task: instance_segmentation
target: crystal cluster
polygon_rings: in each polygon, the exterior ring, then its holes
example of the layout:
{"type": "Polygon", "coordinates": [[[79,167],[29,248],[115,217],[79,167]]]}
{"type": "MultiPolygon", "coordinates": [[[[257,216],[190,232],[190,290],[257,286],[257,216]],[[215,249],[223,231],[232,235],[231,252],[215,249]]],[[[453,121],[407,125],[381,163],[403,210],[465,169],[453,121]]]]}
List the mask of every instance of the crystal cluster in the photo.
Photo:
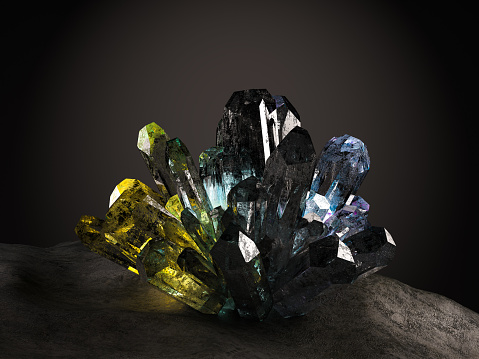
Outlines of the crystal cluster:
{"type": "Polygon", "coordinates": [[[156,191],[137,180],[126,179],[116,186],[110,198],[110,207],[104,220],[89,216],[82,216],[75,230],[82,242],[93,251],[127,268],[149,283],[202,313],[221,314],[236,310],[240,316],[262,320],[274,309],[284,317],[301,315],[313,310],[321,294],[342,284],[350,283],[387,265],[394,255],[395,243],[386,229],[371,226],[367,218],[370,204],[356,194],[370,167],[369,155],[363,141],[348,135],[333,137],[318,156],[308,133],[301,125],[297,112],[285,96],[272,96],[268,91],[255,89],[235,92],[227,103],[217,128],[216,145],[200,154],[198,171],[185,144],[178,138],[171,139],[156,122],[145,126],[139,132],[138,147],[156,183],[156,191]]]}

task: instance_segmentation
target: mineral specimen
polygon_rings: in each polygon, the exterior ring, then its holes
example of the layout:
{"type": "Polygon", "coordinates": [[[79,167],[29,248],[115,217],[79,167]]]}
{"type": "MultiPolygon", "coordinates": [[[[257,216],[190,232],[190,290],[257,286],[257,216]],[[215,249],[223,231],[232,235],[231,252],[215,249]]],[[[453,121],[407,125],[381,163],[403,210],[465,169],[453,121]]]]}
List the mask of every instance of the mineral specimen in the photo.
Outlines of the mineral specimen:
{"type": "Polygon", "coordinates": [[[75,229],[82,242],[92,250],[134,272],[147,282],[203,313],[222,315],[236,309],[240,316],[264,320],[273,308],[284,317],[306,314],[316,306],[321,295],[341,285],[353,282],[387,265],[394,257],[395,243],[388,231],[383,228],[371,226],[368,220],[369,204],[356,194],[370,167],[369,154],[363,142],[352,136],[333,137],[318,156],[308,132],[301,127],[298,113],[285,96],[271,96],[266,89],[234,92],[226,105],[216,133],[216,145],[200,154],[198,171],[187,148],[179,138],[172,139],[154,122],[140,129],[137,146],[155,181],[157,192],[137,180],[127,179],[116,186],[110,197],[110,207],[104,220],[90,216],[82,216],[75,229]]]}

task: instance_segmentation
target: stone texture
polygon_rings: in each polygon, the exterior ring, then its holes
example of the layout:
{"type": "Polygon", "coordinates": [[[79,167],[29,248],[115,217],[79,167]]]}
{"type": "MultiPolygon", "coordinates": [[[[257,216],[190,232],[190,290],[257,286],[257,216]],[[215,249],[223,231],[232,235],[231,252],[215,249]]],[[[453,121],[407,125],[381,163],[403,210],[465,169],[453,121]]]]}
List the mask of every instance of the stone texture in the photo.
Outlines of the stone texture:
{"type": "Polygon", "coordinates": [[[138,276],[93,253],[78,241],[63,243],[48,249],[22,245],[0,244],[0,358],[86,357],[105,358],[199,358],[316,358],[323,359],[402,358],[406,359],[479,358],[479,314],[474,312],[443,296],[413,288],[396,280],[375,274],[321,297],[321,305],[305,316],[287,319],[271,316],[260,323],[232,316],[225,318],[200,313],[142,282],[138,276]]]}

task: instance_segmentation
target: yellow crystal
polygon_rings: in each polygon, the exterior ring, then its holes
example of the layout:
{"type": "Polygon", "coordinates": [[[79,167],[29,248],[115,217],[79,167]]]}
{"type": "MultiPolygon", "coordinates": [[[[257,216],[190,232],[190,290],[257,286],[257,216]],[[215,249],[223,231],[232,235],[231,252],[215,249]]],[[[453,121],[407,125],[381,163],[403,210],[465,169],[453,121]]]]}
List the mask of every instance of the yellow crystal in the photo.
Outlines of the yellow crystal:
{"type": "Polygon", "coordinates": [[[161,241],[151,242],[148,247],[148,252],[143,255],[142,263],[146,273],[148,282],[186,304],[201,312],[208,314],[217,314],[224,304],[226,300],[225,292],[226,292],[224,279],[220,273],[219,277],[214,267],[210,265],[195,252],[188,252],[189,256],[183,256],[185,249],[169,241],[161,241]],[[182,262],[183,266],[179,266],[178,262],[182,262]],[[180,256],[185,257],[180,260],[180,256]]]}
{"type": "Polygon", "coordinates": [[[166,145],[167,141],[170,139],[163,129],[155,123],[153,122],[142,128],[139,132],[137,146],[149,169],[152,175],[159,192],[162,196],[167,197],[176,193],[176,186],[174,180],[168,170],[166,170],[168,166],[165,155],[166,145]]]}
{"type": "Polygon", "coordinates": [[[147,274],[147,281],[181,301],[204,313],[217,313],[226,301],[224,279],[214,266],[210,254],[202,251],[195,241],[186,230],[180,220],[182,207],[178,198],[169,201],[140,181],[133,179],[126,179],[116,186],[110,198],[110,207],[104,220],[91,216],[82,216],[75,229],[82,242],[93,251],[121,265],[138,275],[143,268],[147,274]],[[176,213],[175,217],[164,205],[176,213]]]}
{"type": "Polygon", "coordinates": [[[178,195],[173,195],[175,196],[170,197],[167,203],[166,204],[165,208],[179,220],[181,220],[181,213],[184,209],[183,205],[182,205],[180,199],[179,201],[178,195]]]}
{"type": "Polygon", "coordinates": [[[122,248],[118,243],[114,237],[110,235],[106,236],[103,228],[105,221],[92,216],[85,215],[81,217],[75,229],[76,233],[83,243],[86,246],[95,252],[127,268],[131,266],[135,266],[136,260],[134,254],[127,251],[126,248],[122,248]]]}
{"type": "Polygon", "coordinates": [[[142,128],[139,132],[137,146],[139,149],[148,154],[152,153],[151,152],[151,148],[155,145],[155,139],[164,137],[166,141],[170,139],[169,138],[165,131],[158,125],[154,121],[142,128]]]}

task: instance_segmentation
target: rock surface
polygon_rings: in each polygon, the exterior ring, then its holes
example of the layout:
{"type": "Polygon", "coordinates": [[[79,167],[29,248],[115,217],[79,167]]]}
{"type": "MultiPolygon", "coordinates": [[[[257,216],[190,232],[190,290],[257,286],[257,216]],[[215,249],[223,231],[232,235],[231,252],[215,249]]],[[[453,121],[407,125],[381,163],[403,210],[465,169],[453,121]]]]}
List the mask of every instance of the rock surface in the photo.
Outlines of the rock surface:
{"type": "Polygon", "coordinates": [[[253,322],[235,317],[224,319],[199,313],[162,293],[152,286],[142,283],[136,275],[88,250],[79,242],[66,242],[50,248],[41,248],[22,245],[0,244],[0,358],[32,357],[171,358],[378,358],[479,358],[479,315],[449,299],[436,294],[416,289],[395,280],[375,274],[321,297],[324,304],[304,317],[285,319],[272,315],[263,322],[253,322]]]}

